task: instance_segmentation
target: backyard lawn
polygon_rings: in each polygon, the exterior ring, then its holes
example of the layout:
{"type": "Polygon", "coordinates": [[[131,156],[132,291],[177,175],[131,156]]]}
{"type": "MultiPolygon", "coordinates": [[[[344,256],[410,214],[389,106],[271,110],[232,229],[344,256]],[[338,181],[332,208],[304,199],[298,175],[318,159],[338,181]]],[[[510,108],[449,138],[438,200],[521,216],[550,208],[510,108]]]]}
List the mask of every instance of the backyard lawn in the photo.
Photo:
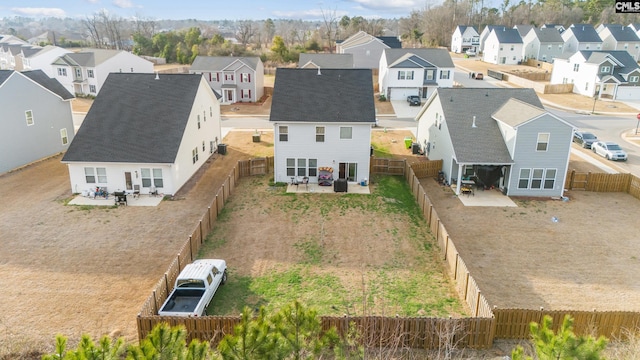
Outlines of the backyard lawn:
{"type": "Polygon", "coordinates": [[[215,297],[209,308],[209,315],[237,315],[245,305],[255,309],[262,305],[277,309],[297,298],[323,315],[397,315],[410,317],[419,316],[467,316],[466,311],[445,274],[432,237],[408,188],[406,181],[401,177],[382,177],[373,181],[371,195],[350,194],[286,193],[285,186],[269,186],[269,177],[244,178],[225,207],[199,255],[200,258],[224,258],[230,270],[229,280],[215,297]]]}

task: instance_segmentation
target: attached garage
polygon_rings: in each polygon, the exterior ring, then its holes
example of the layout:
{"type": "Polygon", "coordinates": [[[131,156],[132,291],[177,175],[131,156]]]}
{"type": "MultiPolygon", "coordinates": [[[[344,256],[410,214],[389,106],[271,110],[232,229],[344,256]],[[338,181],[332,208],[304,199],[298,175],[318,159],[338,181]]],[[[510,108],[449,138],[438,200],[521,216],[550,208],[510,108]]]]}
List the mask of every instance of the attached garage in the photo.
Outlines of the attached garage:
{"type": "Polygon", "coordinates": [[[618,86],[616,97],[616,100],[636,100],[640,99],[640,86],[618,86]]]}
{"type": "Polygon", "coordinates": [[[408,96],[413,95],[419,95],[417,89],[413,88],[390,88],[389,91],[389,99],[392,100],[406,100],[408,96]]]}

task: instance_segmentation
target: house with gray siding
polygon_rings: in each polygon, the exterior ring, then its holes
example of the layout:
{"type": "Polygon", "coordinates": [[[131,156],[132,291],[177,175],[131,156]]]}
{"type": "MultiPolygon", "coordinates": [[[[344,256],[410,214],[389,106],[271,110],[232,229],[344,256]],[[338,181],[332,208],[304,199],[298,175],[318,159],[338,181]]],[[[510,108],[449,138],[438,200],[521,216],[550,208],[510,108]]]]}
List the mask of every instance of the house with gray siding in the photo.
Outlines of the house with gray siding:
{"type": "Polygon", "coordinates": [[[336,53],[341,54],[352,54],[354,61],[354,67],[358,68],[377,69],[383,50],[388,49],[398,49],[403,47],[400,41],[397,37],[383,36],[377,37],[369,34],[363,31],[359,32],[344,40],[336,43],[336,53]]]}
{"type": "Polygon", "coordinates": [[[222,138],[220,124],[220,106],[216,95],[201,75],[184,74],[111,73],[107,78],[100,93],[92,105],[62,161],[68,168],[72,193],[83,193],[99,187],[106,188],[108,193],[123,191],[130,193],[137,189],[144,195],[154,192],[172,196],[204,165],[217,148],[222,138]]]}
{"type": "Polygon", "coordinates": [[[66,151],[74,137],[74,131],[71,101],[74,97],[60,83],[49,77],[40,70],[20,72],[12,70],[0,70],[0,107],[1,111],[0,122],[2,129],[0,133],[0,174],[44,158],[61,153],[66,151]]]}
{"type": "Polygon", "coordinates": [[[596,29],[603,42],[602,50],[614,50],[627,51],[632,56],[634,60],[638,61],[640,57],[640,38],[632,28],[617,24],[602,24],[596,29]]]}
{"type": "Polygon", "coordinates": [[[309,183],[332,184],[323,179],[320,169],[329,169],[333,179],[346,179],[348,183],[360,182],[369,178],[371,135],[371,129],[375,122],[375,110],[370,69],[300,69],[278,68],[276,74],[270,116],[270,121],[274,128],[274,177],[276,182],[289,182],[293,179],[301,181],[306,177],[309,183]]]}
{"type": "Polygon", "coordinates": [[[194,74],[201,74],[209,84],[214,91],[222,95],[221,102],[224,104],[229,104],[237,102],[257,102],[264,96],[264,65],[259,57],[207,56],[197,56],[194,60],[190,68],[189,73],[194,74]]]}
{"type": "Polygon", "coordinates": [[[602,41],[592,24],[573,24],[564,31],[561,35],[565,43],[564,48],[564,52],[574,53],[581,50],[600,50],[602,47],[602,41]]]}
{"type": "MultiPolygon", "coordinates": [[[[483,189],[500,189],[505,195],[545,197],[562,196],[569,160],[572,138],[574,129],[572,125],[545,110],[533,89],[465,88],[439,88],[428,100],[417,116],[418,124],[416,139],[427,157],[432,160],[443,160],[443,170],[447,182],[460,184],[464,180],[474,180],[477,186],[483,189]]],[[[456,187],[458,195],[461,187],[456,187]]]]}
{"type": "Polygon", "coordinates": [[[556,28],[550,27],[552,28],[532,28],[523,38],[523,60],[532,59],[548,62],[553,62],[553,59],[562,55],[563,53],[564,42],[559,32],[556,28]]]}

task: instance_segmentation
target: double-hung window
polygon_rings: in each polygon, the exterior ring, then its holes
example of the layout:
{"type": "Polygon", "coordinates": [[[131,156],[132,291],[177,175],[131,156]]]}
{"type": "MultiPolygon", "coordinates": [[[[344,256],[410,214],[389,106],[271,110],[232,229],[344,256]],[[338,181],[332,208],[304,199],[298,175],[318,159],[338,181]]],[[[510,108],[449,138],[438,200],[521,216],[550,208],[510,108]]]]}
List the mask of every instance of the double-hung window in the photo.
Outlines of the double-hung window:
{"type": "Polygon", "coordinates": [[[152,168],[154,169],[146,168],[141,168],[141,172],[142,186],[146,188],[153,186],[157,188],[162,188],[163,184],[162,169],[158,168],[152,168]]]}
{"type": "Polygon", "coordinates": [[[324,142],[325,140],[325,127],[323,126],[318,126],[314,129],[316,129],[316,142],[324,142]]]}
{"type": "Polygon", "coordinates": [[[35,125],[34,124],[33,111],[31,110],[27,110],[26,112],[25,110],[25,115],[27,126],[35,125]]]}
{"type": "Polygon", "coordinates": [[[288,126],[280,126],[278,127],[279,131],[279,141],[283,142],[287,142],[288,140],[288,126]]]}
{"type": "Polygon", "coordinates": [[[537,139],[536,151],[547,151],[548,147],[550,134],[548,133],[539,133],[537,139]]]}

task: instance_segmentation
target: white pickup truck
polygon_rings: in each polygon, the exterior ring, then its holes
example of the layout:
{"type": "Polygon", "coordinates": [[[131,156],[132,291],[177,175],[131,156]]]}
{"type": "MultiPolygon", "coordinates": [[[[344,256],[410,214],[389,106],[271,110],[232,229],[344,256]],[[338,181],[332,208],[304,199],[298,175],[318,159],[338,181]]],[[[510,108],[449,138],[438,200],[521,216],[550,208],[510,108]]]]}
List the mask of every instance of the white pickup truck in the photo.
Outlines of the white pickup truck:
{"type": "Polygon", "coordinates": [[[226,261],[218,259],[201,259],[187,265],[178,276],[173,290],[157,313],[162,316],[169,316],[192,317],[204,315],[206,309],[213,297],[218,287],[226,282],[227,278],[226,261]]]}

